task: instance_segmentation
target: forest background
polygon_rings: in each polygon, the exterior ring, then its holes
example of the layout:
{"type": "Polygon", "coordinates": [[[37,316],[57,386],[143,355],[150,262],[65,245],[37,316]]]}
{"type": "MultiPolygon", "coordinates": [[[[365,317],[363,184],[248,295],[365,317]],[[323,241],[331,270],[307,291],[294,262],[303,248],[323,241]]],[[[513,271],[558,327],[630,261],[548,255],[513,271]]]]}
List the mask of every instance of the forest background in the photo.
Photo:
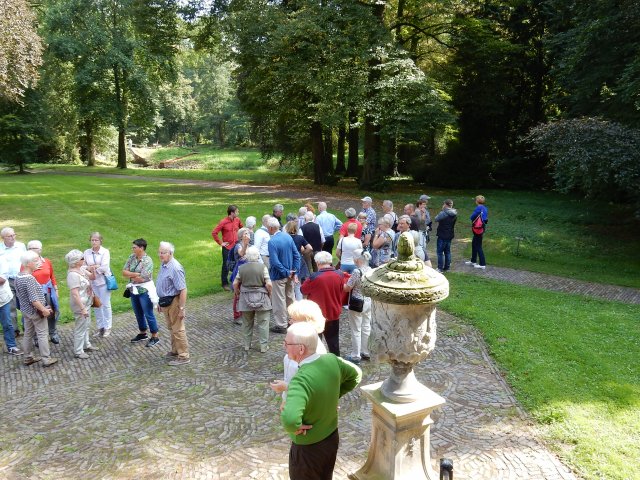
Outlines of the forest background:
{"type": "Polygon", "coordinates": [[[280,169],[312,177],[315,184],[334,184],[343,176],[356,177],[362,189],[384,189],[388,176],[405,174],[438,187],[553,188],[640,205],[640,4],[634,1],[504,0],[471,1],[377,0],[39,0],[0,0],[0,159],[21,169],[27,162],[78,163],[114,162],[123,169],[132,159],[127,145],[185,145],[210,144],[222,147],[256,147],[280,169]]]}

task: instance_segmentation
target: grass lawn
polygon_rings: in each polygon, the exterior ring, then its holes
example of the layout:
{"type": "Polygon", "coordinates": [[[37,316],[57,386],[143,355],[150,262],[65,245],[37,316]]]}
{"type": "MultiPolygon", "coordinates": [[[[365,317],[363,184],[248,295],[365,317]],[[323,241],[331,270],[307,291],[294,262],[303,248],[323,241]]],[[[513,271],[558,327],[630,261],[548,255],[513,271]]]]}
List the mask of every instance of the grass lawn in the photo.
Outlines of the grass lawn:
{"type": "Polygon", "coordinates": [[[151,149],[137,149],[150,163],[154,165],[167,160],[184,157],[181,161],[195,162],[199,164],[201,169],[210,170],[267,170],[268,166],[262,158],[260,152],[255,149],[222,149],[208,145],[200,145],[192,148],[178,147],[151,149]]]}
{"type": "Polygon", "coordinates": [[[551,447],[588,479],[640,479],[640,387],[640,307],[518,286],[460,274],[449,274],[451,296],[440,305],[444,310],[467,320],[482,332],[491,352],[516,392],[517,398],[541,425],[551,447]]]}

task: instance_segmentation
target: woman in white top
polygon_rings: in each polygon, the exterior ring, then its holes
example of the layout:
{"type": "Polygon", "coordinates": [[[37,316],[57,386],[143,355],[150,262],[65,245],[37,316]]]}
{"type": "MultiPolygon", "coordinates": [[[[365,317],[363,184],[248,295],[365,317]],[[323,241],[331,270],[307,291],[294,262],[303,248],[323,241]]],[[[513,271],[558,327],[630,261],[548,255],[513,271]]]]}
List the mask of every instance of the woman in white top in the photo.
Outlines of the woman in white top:
{"type": "MultiPolygon", "coordinates": [[[[314,324],[319,335],[324,331],[325,323],[325,319],[319,306],[313,301],[304,299],[293,303],[288,307],[287,311],[290,317],[289,323],[292,324],[298,322],[309,322],[314,324]]],[[[298,370],[298,363],[290,359],[286,353],[283,360],[284,368],[284,379],[271,381],[270,386],[275,393],[282,393],[282,399],[281,410],[286,400],[286,392],[290,381],[298,370]]],[[[319,338],[316,353],[321,354],[328,353],[324,344],[319,338]]]]}
{"type": "Polygon", "coordinates": [[[110,251],[102,246],[103,238],[99,232],[93,232],[90,236],[91,248],[84,251],[84,259],[86,268],[95,275],[95,279],[91,281],[91,286],[93,291],[99,298],[101,302],[101,306],[93,309],[95,314],[97,330],[93,337],[106,337],[111,334],[112,322],[111,292],[107,288],[105,275],[111,275],[110,264],[110,251]]]}
{"type": "Polygon", "coordinates": [[[345,272],[350,273],[356,268],[353,255],[355,250],[363,248],[362,241],[354,236],[357,230],[357,223],[350,223],[347,228],[348,236],[341,238],[337,246],[336,256],[340,259],[340,269],[345,272]]]}

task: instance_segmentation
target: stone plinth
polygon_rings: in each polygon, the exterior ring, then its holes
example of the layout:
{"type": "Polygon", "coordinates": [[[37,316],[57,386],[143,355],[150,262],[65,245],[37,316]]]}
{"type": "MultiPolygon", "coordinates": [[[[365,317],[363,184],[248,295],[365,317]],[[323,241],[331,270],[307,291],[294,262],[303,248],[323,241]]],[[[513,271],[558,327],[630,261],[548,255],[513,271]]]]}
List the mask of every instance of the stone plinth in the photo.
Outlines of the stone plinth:
{"type": "Polygon", "coordinates": [[[431,466],[430,451],[430,430],[432,422],[430,415],[434,409],[444,404],[445,400],[430,389],[423,386],[421,398],[410,403],[390,403],[382,392],[382,382],[362,387],[373,407],[373,421],[371,443],[366,463],[356,472],[348,476],[352,480],[387,480],[391,479],[422,480],[436,480],[438,476],[431,466]]]}

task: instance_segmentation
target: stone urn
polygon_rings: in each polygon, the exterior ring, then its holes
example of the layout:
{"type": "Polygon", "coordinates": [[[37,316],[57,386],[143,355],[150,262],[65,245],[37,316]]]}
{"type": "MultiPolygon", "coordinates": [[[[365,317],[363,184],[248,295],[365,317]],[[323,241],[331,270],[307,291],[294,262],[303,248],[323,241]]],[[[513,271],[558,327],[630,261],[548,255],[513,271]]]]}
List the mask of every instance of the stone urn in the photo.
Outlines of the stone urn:
{"type": "Polygon", "coordinates": [[[398,244],[398,258],[372,271],[363,280],[363,293],[372,298],[372,332],[370,342],[371,350],[377,361],[391,363],[391,376],[382,383],[382,394],[392,402],[406,403],[415,401],[425,394],[426,387],[418,382],[413,371],[414,365],[428,357],[435,347],[436,337],[436,304],[449,296],[449,283],[444,276],[426,265],[414,255],[414,245],[412,236],[406,232],[401,234],[398,244]]]}
{"type": "Polygon", "coordinates": [[[413,237],[408,233],[401,233],[398,244],[398,258],[374,270],[363,278],[363,292],[372,299],[372,334],[370,340],[370,351],[376,360],[391,363],[391,375],[382,382],[364,386],[360,389],[372,404],[372,433],[367,460],[359,470],[349,475],[350,480],[437,480],[437,475],[431,464],[430,443],[431,414],[434,409],[444,404],[446,400],[417,381],[413,370],[416,363],[427,358],[434,348],[436,340],[436,304],[449,295],[449,284],[445,277],[428,266],[414,255],[413,237]]]}

